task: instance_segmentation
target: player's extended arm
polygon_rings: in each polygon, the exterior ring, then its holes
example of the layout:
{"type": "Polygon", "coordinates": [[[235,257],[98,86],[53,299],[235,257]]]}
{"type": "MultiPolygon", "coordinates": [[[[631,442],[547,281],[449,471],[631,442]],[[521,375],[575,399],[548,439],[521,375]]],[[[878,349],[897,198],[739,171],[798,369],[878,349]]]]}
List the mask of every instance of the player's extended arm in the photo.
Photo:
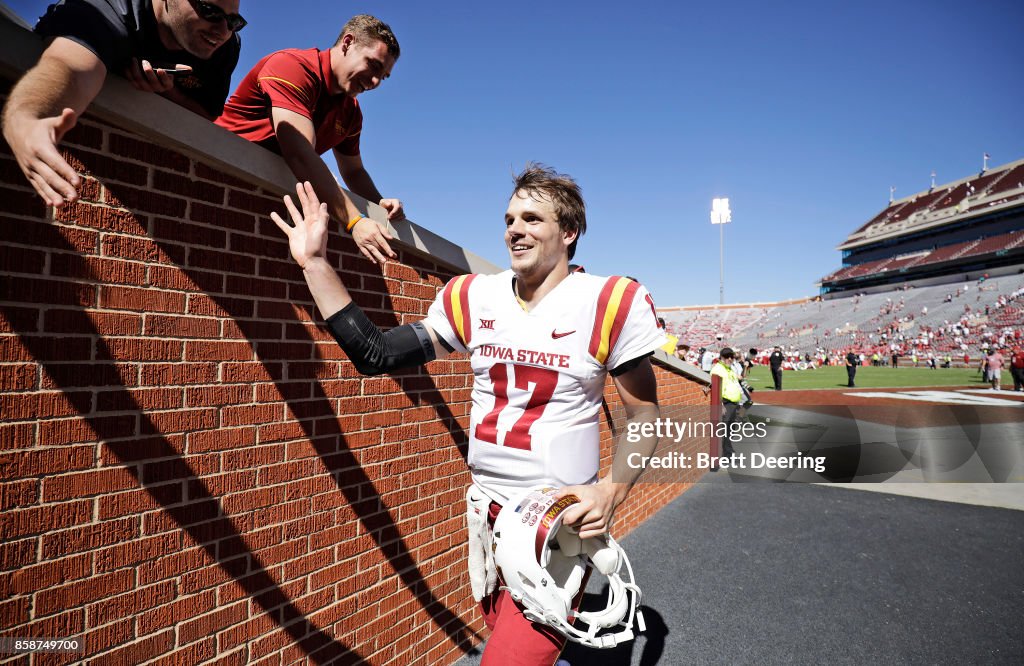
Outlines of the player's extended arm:
{"type": "Polygon", "coordinates": [[[448,352],[432,329],[423,322],[402,325],[382,333],[353,301],[347,289],[336,272],[326,259],[327,229],[329,217],[326,203],[320,203],[311,183],[306,182],[297,184],[296,191],[301,210],[295,206],[290,196],[283,197],[293,224],[289,224],[274,211],[270,217],[288,237],[290,252],[303,271],[304,277],[320,312],[326,319],[330,331],[357,369],[364,374],[373,375],[421,364],[447,356],[448,352]]]}
{"type": "Polygon", "coordinates": [[[3,114],[3,133],[22,171],[40,196],[49,204],[56,206],[77,200],[80,177],[58,152],[57,145],[100,91],[106,76],[106,67],[92,51],[69,39],[57,36],[48,46],[35,66],[27,72],[11,92],[3,114]]]}
{"type": "Polygon", "coordinates": [[[660,416],[657,395],[657,383],[649,358],[645,358],[627,371],[612,378],[624,406],[627,422],[618,440],[610,472],[595,484],[579,486],[568,486],[559,490],[558,497],[573,494],[582,499],[565,512],[564,523],[577,527],[581,538],[595,537],[605,534],[610,528],[615,510],[624,500],[644,468],[632,468],[628,463],[631,454],[637,453],[641,456],[651,456],[659,442],[656,436],[643,436],[645,431],[654,433],[657,429],[640,427],[646,423],[654,423],[660,416]]]}

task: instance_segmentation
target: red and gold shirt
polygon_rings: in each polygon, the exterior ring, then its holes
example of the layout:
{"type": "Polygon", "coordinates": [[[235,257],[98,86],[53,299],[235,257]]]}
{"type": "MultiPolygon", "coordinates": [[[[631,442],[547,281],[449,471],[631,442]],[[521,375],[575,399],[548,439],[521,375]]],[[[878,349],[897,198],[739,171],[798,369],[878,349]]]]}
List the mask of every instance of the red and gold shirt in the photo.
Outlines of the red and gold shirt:
{"type": "Polygon", "coordinates": [[[315,129],[315,150],[319,155],[335,147],[344,155],[360,155],[359,143],[362,126],[362,116],[357,100],[342,93],[331,94],[332,71],[329,51],[315,49],[287,49],[270,54],[259,61],[243,79],[224,107],[223,114],[214,122],[242,137],[280,154],[280,150],[272,124],[271,110],[275,107],[295,112],[311,120],[315,129]]]}

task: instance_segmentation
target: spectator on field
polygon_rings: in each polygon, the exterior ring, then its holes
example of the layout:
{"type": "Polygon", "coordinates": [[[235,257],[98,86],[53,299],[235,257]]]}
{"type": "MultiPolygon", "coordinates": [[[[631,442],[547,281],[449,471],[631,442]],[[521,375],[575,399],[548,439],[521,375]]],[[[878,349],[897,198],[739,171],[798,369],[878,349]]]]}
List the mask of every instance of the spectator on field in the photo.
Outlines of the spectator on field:
{"type": "Polygon", "coordinates": [[[34,30],[49,41],[37,64],[24,74],[11,93],[3,113],[3,134],[28,181],[47,204],[57,206],[77,200],[80,177],[58,152],[58,145],[100,91],[109,71],[124,76],[139,90],[156,93],[210,120],[220,114],[229,89],[231,74],[239,57],[240,41],[236,33],[247,24],[238,13],[239,0],[194,1],[188,0],[64,0],[50,6],[34,30]]]}
{"type": "Polygon", "coordinates": [[[998,348],[994,348],[987,358],[987,366],[988,378],[992,389],[997,391],[1001,390],[1001,375],[1004,359],[998,348]]]}
{"type": "Polygon", "coordinates": [[[1024,347],[1017,347],[1012,354],[1010,364],[1010,370],[1014,383],[1014,391],[1024,391],[1024,347]]]}
{"type": "Polygon", "coordinates": [[[780,346],[775,346],[773,351],[769,358],[769,363],[774,385],[774,390],[781,392],[782,388],[783,369],[782,366],[785,359],[780,346]]]}
{"type": "Polygon", "coordinates": [[[848,377],[848,388],[855,388],[855,377],[857,370],[857,366],[859,363],[859,359],[856,353],[852,350],[847,353],[845,360],[845,364],[848,377]]]}
{"type": "Polygon", "coordinates": [[[331,49],[287,49],[269,54],[260,60],[243,79],[228,101],[216,123],[253,142],[281,155],[298,180],[311,182],[319,199],[327,203],[329,214],[350,232],[363,255],[374,264],[396,256],[388,242],[393,236],[373,220],[363,217],[339,185],[320,155],[329,150],[333,152],[341,178],[350,190],[385,209],[389,220],[403,220],[404,212],[401,200],[383,197],[363,165],[360,147],[363,118],[357,97],[376,88],[388,78],[400,54],[399,44],[389,25],[370,15],[357,15],[346,23],[331,49]]]}
{"type": "Polygon", "coordinates": [[[715,356],[713,352],[702,347],[699,351],[701,368],[706,372],[710,372],[715,360],[715,356]]]}

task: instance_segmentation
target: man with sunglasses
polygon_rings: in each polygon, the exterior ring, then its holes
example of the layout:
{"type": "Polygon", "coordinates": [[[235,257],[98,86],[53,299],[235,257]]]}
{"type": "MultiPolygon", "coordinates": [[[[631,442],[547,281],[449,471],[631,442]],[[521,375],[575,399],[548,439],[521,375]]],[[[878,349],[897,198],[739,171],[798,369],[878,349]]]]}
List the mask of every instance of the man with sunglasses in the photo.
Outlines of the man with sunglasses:
{"type": "Polygon", "coordinates": [[[56,206],[76,200],[80,178],[60,155],[56,146],[100,91],[108,71],[124,75],[136,88],[161,95],[190,110],[211,120],[220,114],[230,86],[230,78],[239,58],[240,42],[237,32],[247,24],[238,13],[239,0],[63,0],[50,6],[34,30],[50,40],[38,63],[22,77],[11,93],[3,115],[3,133],[28,180],[47,204],[56,206]]]}
{"type": "Polygon", "coordinates": [[[356,15],[346,23],[331,49],[286,49],[269,54],[260,60],[244,78],[226,104],[217,124],[282,156],[298,180],[311,182],[319,199],[327,203],[330,216],[352,235],[363,256],[375,264],[395,256],[388,243],[392,236],[377,223],[360,215],[320,156],[328,150],[333,152],[341,178],[350,190],[385,209],[391,221],[405,217],[401,200],[382,197],[363,164],[360,152],[362,114],[357,98],[360,94],[375,89],[387,78],[400,54],[398,41],[390,27],[372,15],[356,15]]]}

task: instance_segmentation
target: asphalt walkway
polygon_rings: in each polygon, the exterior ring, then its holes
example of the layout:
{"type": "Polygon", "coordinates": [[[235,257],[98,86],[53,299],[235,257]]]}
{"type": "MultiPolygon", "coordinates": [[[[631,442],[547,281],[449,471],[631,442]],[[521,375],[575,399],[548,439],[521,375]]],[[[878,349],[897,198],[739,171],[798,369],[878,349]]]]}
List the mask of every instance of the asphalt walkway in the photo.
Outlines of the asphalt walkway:
{"type": "MultiPolygon", "coordinates": [[[[643,603],[648,631],[636,641],[605,652],[569,644],[562,656],[574,666],[678,664],[895,664],[1024,663],[1024,511],[860,491],[833,485],[734,483],[721,471],[684,494],[623,540],[644,594],[643,603]]],[[[479,664],[479,654],[463,657],[458,666],[479,664]]]]}

